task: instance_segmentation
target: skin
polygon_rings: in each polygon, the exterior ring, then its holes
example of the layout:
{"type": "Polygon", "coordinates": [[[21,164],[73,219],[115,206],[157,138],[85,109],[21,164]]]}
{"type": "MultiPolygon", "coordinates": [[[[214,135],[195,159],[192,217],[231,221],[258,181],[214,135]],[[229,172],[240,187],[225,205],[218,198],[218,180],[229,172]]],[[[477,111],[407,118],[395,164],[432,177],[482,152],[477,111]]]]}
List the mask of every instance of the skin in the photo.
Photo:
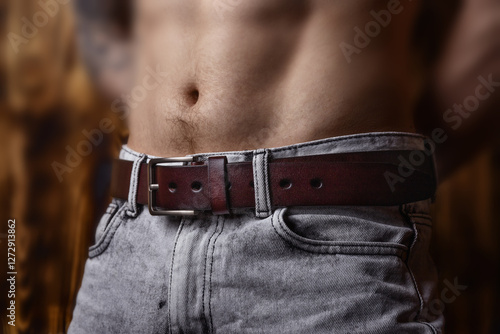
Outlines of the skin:
{"type": "MultiPolygon", "coordinates": [[[[129,146],[139,151],[161,156],[172,156],[203,152],[251,149],[278,146],[352,133],[390,130],[415,132],[411,112],[418,86],[409,82],[418,81],[418,75],[413,67],[412,48],[409,44],[413,23],[419,10],[418,3],[408,5],[359,55],[354,53],[350,64],[339,46],[343,42],[353,44],[355,25],[362,26],[373,19],[369,14],[372,9],[387,9],[387,1],[277,0],[236,1],[224,11],[217,9],[217,2],[197,1],[159,1],[148,0],[137,2],[136,31],[136,53],[137,84],[148,74],[144,68],[160,68],[166,77],[159,87],[149,91],[147,97],[133,108],[131,113],[129,146]]],[[[218,0],[223,4],[232,2],[218,0]]]]}
{"type": "Polygon", "coordinates": [[[500,82],[499,42],[500,7],[497,0],[430,1],[362,0],[213,0],[143,0],[134,2],[132,27],[129,37],[114,33],[116,26],[99,21],[91,26],[100,33],[101,49],[98,57],[88,47],[83,48],[86,59],[101,85],[112,95],[124,94],[130,105],[128,145],[135,150],[158,156],[181,156],[194,153],[251,149],[280,146],[334,136],[373,131],[395,131],[418,132],[431,136],[434,129],[444,128],[448,139],[435,148],[441,176],[446,176],[498,137],[497,126],[500,88],[458,129],[453,129],[442,119],[446,110],[473,93],[479,75],[491,75],[500,82]],[[390,22],[364,47],[347,57],[341,46],[345,43],[355,46],[356,26],[365,31],[365,25],[374,19],[370,12],[390,9],[397,9],[390,22]],[[144,82],[156,85],[139,98],[130,97],[134,86],[144,86],[144,82]],[[161,75],[160,84],[151,79],[150,69],[161,75]],[[425,16],[435,8],[444,10],[435,12],[432,20],[425,16]]]}

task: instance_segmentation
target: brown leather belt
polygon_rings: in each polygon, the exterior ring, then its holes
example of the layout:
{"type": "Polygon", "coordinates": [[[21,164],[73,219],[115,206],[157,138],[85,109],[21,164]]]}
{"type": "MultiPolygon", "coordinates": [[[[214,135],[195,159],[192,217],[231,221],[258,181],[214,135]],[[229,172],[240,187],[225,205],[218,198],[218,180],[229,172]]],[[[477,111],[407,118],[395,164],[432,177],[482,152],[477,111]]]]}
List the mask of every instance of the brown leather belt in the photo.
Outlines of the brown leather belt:
{"type": "MultiPolygon", "coordinates": [[[[401,166],[401,161],[408,161],[413,151],[390,151],[358,152],[271,159],[268,166],[269,189],[272,207],[305,206],[359,205],[368,206],[390,206],[413,202],[433,197],[436,187],[436,179],[433,159],[423,151],[418,155],[427,157],[416,166],[401,166]],[[393,176],[399,178],[391,187],[387,178],[393,176]]],[[[195,161],[192,157],[153,159],[148,163],[141,163],[137,191],[137,203],[147,205],[152,215],[167,214],[181,215],[195,214],[201,211],[210,211],[215,214],[228,214],[234,209],[255,207],[254,177],[252,162],[227,163],[226,156],[216,156],[200,162],[195,161]],[[173,161],[184,161],[184,166],[171,166],[173,161]]],[[[115,160],[113,168],[111,191],[113,197],[127,199],[128,195],[133,162],[122,160],[115,160]]]]}

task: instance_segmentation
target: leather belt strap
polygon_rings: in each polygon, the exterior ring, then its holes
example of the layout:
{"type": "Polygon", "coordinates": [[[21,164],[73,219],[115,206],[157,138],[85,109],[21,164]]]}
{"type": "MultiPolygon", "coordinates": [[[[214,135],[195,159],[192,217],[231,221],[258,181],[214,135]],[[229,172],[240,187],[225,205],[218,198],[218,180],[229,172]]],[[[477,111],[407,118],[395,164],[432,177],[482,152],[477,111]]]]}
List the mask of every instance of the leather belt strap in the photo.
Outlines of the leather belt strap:
{"type": "MultiPolygon", "coordinates": [[[[305,206],[360,205],[367,206],[390,206],[413,202],[433,197],[436,189],[436,179],[433,158],[428,156],[425,151],[393,151],[383,151],[344,153],[272,159],[269,163],[269,184],[272,207],[305,206]],[[417,152],[426,159],[418,161],[419,166],[401,163],[410,161],[411,154],[417,152]]],[[[211,211],[215,214],[227,214],[233,209],[255,207],[255,193],[253,187],[253,171],[251,162],[227,163],[227,157],[210,157],[207,161],[190,163],[180,166],[167,166],[144,163],[140,166],[137,195],[137,203],[148,205],[153,214],[155,209],[180,210],[211,211]],[[148,181],[148,166],[154,175],[154,185],[152,180],[148,181]]],[[[113,197],[127,200],[133,163],[125,160],[115,160],[113,167],[111,193],[113,197]]]]}
{"type": "Polygon", "coordinates": [[[209,195],[212,212],[217,215],[229,213],[228,189],[227,173],[226,169],[227,159],[226,157],[209,157],[207,165],[208,167],[208,177],[209,195]]]}

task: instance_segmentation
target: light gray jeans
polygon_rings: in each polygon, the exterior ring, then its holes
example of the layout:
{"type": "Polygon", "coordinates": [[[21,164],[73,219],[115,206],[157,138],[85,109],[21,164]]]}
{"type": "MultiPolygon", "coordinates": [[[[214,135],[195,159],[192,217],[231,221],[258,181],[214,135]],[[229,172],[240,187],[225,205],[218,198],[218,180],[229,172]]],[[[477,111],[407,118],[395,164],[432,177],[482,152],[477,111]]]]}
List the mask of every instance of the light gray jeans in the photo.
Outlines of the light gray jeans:
{"type": "MultiPolygon", "coordinates": [[[[69,330],[69,334],[128,333],[395,333],[442,333],[443,315],[427,312],[429,303],[436,299],[436,270],[428,252],[432,224],[429,214],[429,200],[392,207],[294,207],[274,209],[270,207],[266,168],[269,159],[296,156],[397,149],[424,150],[424,137],[413,134],[388,132],[384,133],[369,133],[331,138],[284,147],[251,151],[199,154],[202,159],[212,155],[227,155],[229,162],[253,161],[255,176],[254,181],[258,207],[221,217],[206,213],[194,217],[150,216],[147,207],[136,204],[137,170],[132,171],[128,201],[113,199],[98,225],[95,244],[90,247],[83,280],[69,330]]],[[[124,146],[119,157],[139,163],[152,158],[124,146]]]]}

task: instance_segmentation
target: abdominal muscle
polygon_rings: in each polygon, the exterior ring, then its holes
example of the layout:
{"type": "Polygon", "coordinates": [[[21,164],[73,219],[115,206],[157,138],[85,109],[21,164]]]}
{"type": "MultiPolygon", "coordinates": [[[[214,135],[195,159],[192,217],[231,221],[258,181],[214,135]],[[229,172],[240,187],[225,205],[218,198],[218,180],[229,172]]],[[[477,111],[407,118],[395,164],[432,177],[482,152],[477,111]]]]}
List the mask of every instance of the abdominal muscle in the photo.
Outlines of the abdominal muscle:
{"type": "Polygon", "coordinates": [[[340,135],[374,131],[414,131],[412,119],[413,104],[419,89],[410,39],[418,8],[418,2],[401,1],[402,11],[393,15],[389,24],[364,47],[346,58],[345,45],[355,46],[356,26],[364,31],[366,23],[375,20],[370,11],[387,10],[389,1],[359,0],[217,0],[213,1],[193,0],[137,1],[136,36],[137,85],[148,83],[145,94],[131,104],[132,110],[129,120],[130,135],[128,145],[135,150],[158,156],[174,156],[205,152],[241,150],[280,146],[340,135]]]}

